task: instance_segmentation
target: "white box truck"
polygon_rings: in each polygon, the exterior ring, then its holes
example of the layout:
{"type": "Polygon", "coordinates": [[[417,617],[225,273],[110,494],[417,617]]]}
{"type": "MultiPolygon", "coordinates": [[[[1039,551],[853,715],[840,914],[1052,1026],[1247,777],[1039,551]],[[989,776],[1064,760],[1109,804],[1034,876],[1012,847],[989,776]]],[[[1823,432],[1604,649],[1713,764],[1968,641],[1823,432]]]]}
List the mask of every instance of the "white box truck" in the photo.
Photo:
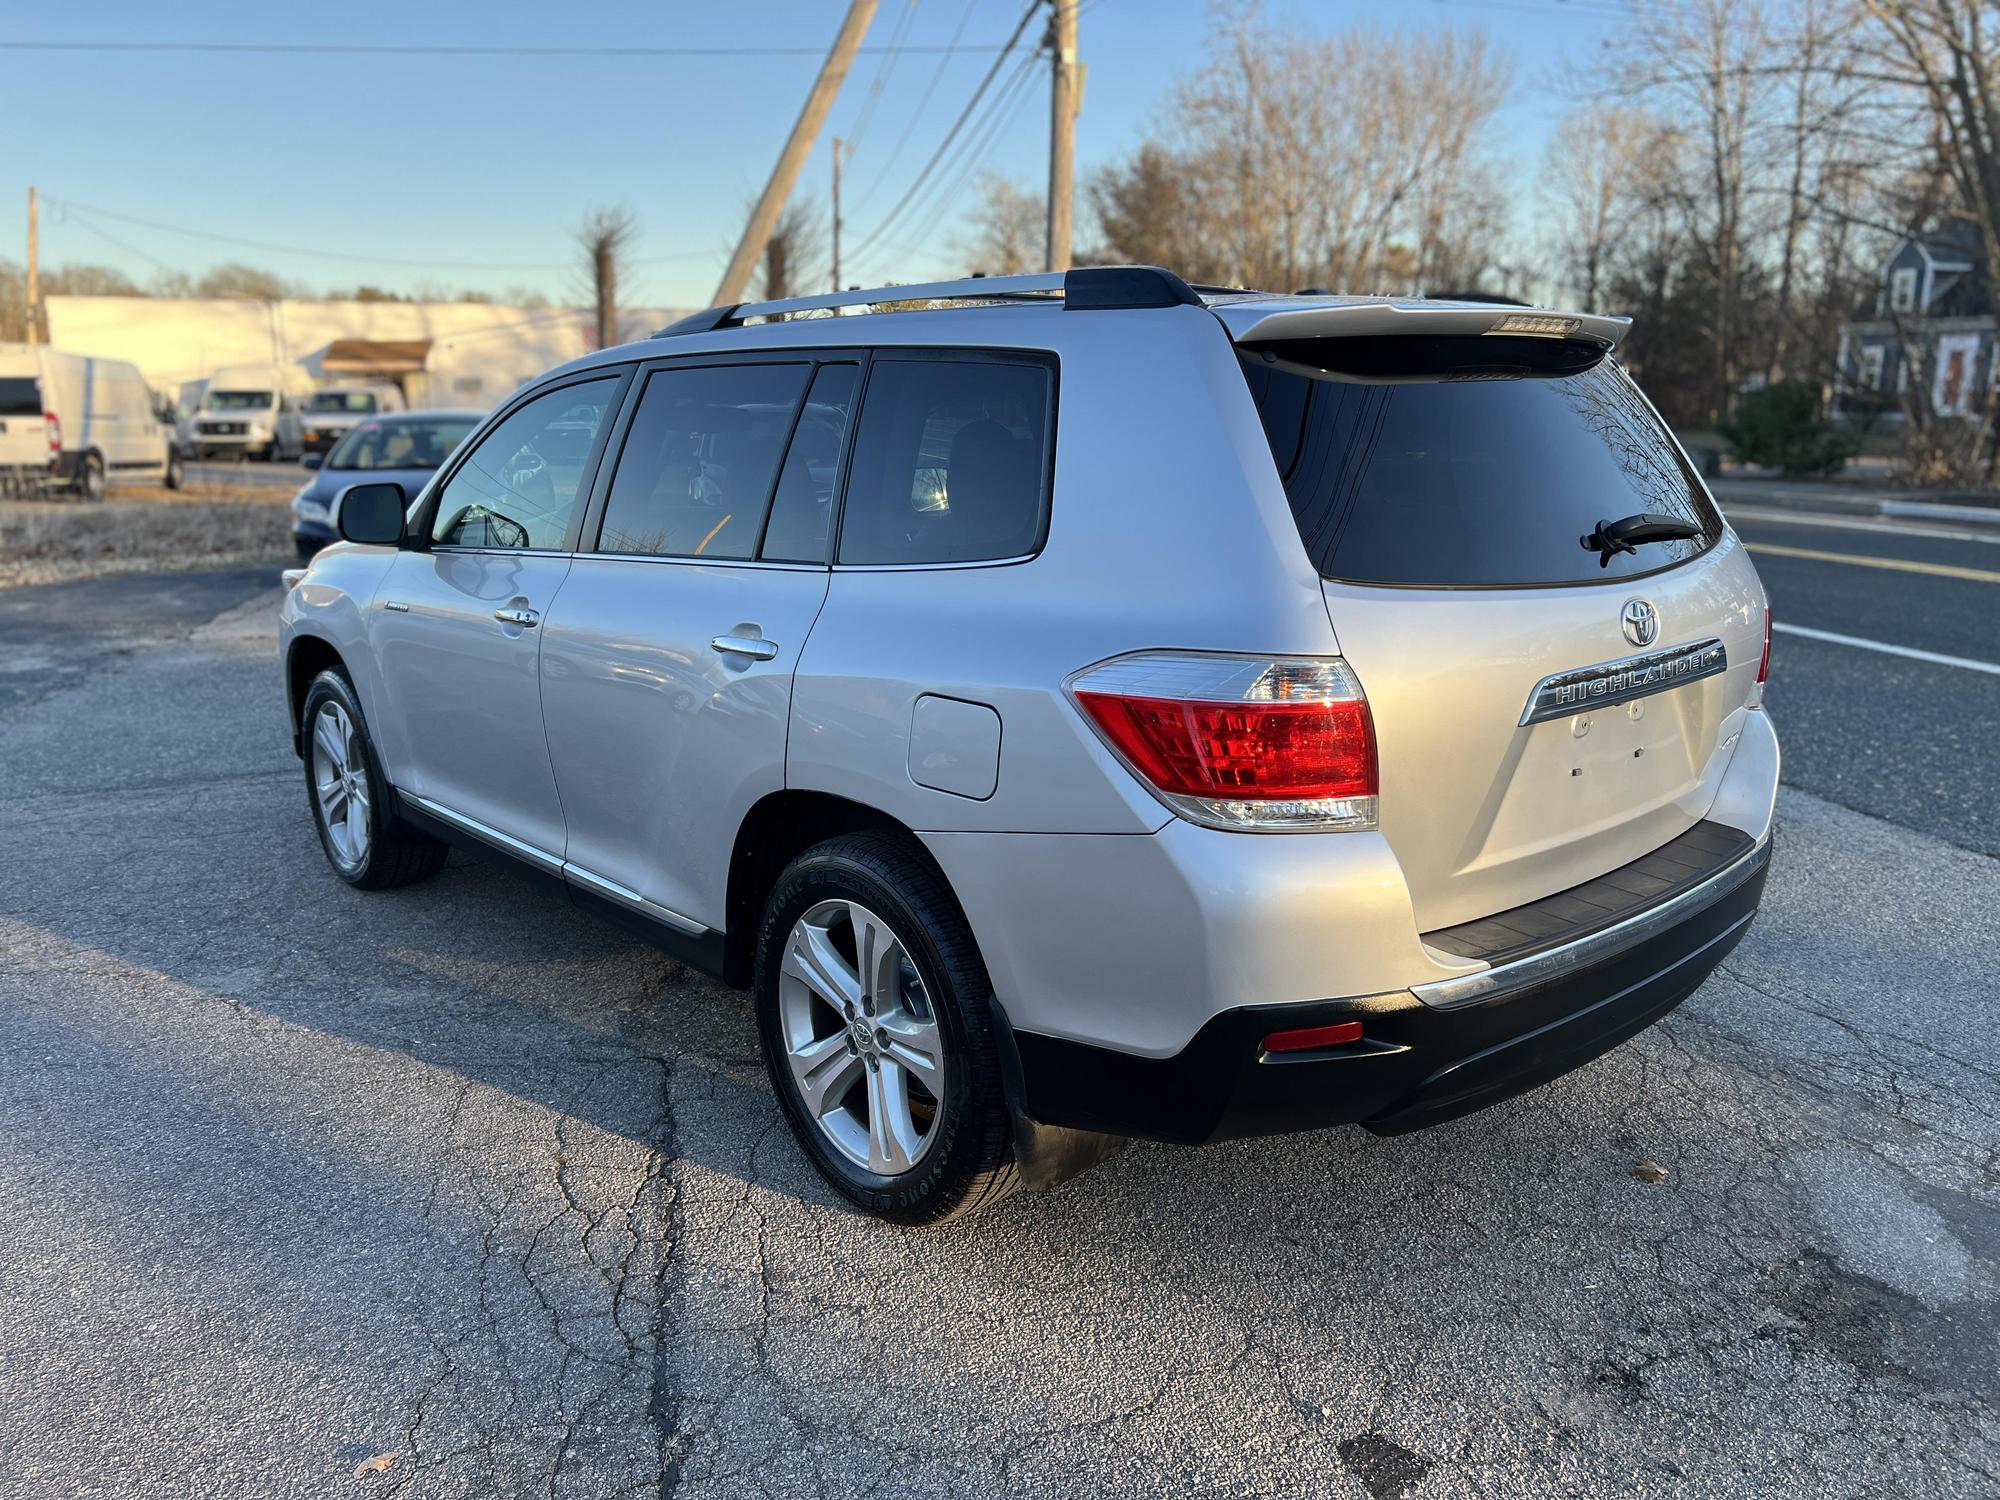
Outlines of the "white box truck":
{"type": "Polygon", "coordinates": [[[301,399],[310,389],[311,379],[303,369],[273,365],[222,366],[211,374],[195,424],[194,447],[201,458],[239,458],[296,459],[302,455],[301,399]]]}
{"type": "Polygon", "coordinates": [[[0,343],[0,485],[19,492],[66,488],[88,499],[101,499],[111,478],[140,479],[180,487],[181,463],[172,430],[159,422],[150,389],[136,365],[36,345],[0,343]]]}

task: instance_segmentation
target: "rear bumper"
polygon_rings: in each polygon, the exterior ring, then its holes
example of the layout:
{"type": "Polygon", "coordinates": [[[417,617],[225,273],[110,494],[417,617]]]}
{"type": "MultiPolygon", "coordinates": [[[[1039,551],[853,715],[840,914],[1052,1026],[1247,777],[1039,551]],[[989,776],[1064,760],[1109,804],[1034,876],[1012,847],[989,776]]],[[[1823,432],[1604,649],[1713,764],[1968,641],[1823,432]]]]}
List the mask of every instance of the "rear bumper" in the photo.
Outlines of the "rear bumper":
{"type": "Polygon", "coordinates": [[[1692,993],[1744,935],[1760,901],[1772,850],[1768,838],[1717,876],[1710,889],[1692,892],[1649,920],[1578,942],[1573,960],[1547,953],[1495,972],[1496,982],[1474,999],[1445,1009],[1408,990],[1326,1002],[1238,1007],[1215,1014],[1177,1054],[1152,1059],[1032,1032],[1016,1033],[1024,1113],[1045,1124],[1187,1143],[1354,1123],[1383,1134],[1398,1134],[1458,1117],[1523,1092],[1587,1062],[1661,1018],[1692,993]],[[1325,1025],[1360,1019],[1362,1041],[1314,1052],[1268,1054],[1261,1043],[1272,1031],[1325,1025]]]}

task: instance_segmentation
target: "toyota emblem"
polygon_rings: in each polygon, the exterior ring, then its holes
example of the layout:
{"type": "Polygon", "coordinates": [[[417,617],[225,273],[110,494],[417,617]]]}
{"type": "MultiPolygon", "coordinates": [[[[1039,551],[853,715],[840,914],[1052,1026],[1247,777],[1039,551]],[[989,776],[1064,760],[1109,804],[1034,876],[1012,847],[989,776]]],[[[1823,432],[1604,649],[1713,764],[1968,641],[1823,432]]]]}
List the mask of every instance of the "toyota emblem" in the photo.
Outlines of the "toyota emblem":
{"type": "Polygon", "coordinates": [[[1622,609],[1621,620],[1624,635],[1633,645],[1644,648],[1651,645],[1658,638],[1659,626],[1657,611],[1648,600],[1636,597],[1626,601],[1622,609]]]}

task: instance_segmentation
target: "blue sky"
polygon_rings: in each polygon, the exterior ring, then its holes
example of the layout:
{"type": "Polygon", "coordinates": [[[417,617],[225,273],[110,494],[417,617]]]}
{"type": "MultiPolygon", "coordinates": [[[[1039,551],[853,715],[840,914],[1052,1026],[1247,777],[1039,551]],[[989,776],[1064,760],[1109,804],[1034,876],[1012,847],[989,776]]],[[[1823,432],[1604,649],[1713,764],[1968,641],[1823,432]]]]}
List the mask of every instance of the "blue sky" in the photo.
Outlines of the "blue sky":
{"type": "MultiPolygon", "coordinates": [[[[704,305],[844,11],[844,0],[735,0],[731,3],[537,5],[448,1],[301,6],[212,0],[176,13],[156,3],[80,3],[14,10],[10,41],[293,43],[523,47],[806,47],[804,56],[335,56],[29,52],[9,55],[0,191],[0,258],[22,258],[28,181],[43,192],[42,263],[87,261],[119,267],[142,282],[162,267],[193,271],[240,259],[319,288],[368,282],[394,289],[531,286],[560,301],[580,296],[571,231],[588,208],[622,200],[640,221],[625,302],[704,305]],[[106,216],[112,213],[217,235],[352,256],[350,260],[219,243],[106,216]]],[[[1267,11],[1318,27],[1480,25],[1516,60],[1516,82],[1501,114],[1502,151],[1527,177],[1566,101],[1555,77],[1563,63],[1596,56],[1614,30],[1610,0],[1276,0],[1267,11]]],[[[865,241],[905,190],[994,58],[991,50],[861,57],[824,133],[860,138],[847,173],[848,245],[865,241]]],[[[1173,79],[1200,66],[1210,33],[1207,0],[1085,0],[1079,39],[1089,71],[1078,139],[1079,172],[1127,152],[1158,112],[1173,79]]],[[[973,192],[934,196],[959,173],[941,171],[843,279],[908,280],[957,268],[952,242],[973,192]]],[[[991,47],[1006,40],[1027,0],[918,0],[882,0],[868,41],[991,47]]],[[[1048,119],[1046,68],[1035,68],[982,162],[1031,184],[1045,172],[1048,119]]],[[[824,203],[830,174],[829,142],[822,138],[798,188],[824,203]]]]}

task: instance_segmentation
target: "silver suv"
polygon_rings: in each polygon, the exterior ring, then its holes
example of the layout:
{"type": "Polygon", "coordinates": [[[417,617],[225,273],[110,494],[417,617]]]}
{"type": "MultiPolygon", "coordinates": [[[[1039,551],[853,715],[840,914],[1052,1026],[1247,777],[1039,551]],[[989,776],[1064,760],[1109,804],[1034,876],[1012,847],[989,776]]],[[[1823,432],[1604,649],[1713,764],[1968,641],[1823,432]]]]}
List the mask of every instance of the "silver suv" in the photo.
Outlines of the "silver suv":
{"type": "Polygon", "coordinates": [[[281,640],[291,719],[324,852],[342,880],[375,890],[432,875],[453,842],[516,862],[753,996],[773,1088],[809,1157],[855,1205],[897,1221],[933,1222],[1071,1174],[1130,1136],[1185,1143],[1351,1122],[1392,1134],[1462,1115],[1551,1078],[1639,1031],[1687,996],[1744,933],[1764,887],[1779,755],[1762,703],[1770,618],[1754,566],[1646,399],[1612,357],[1622,320],[1477,304],[1196,289],[1153,267],[957,282],[717,309],[555,370],[495,412],[412,500],[393,485],[354,484],[338,500],[341,536],[288,591],[281,640]]]}

